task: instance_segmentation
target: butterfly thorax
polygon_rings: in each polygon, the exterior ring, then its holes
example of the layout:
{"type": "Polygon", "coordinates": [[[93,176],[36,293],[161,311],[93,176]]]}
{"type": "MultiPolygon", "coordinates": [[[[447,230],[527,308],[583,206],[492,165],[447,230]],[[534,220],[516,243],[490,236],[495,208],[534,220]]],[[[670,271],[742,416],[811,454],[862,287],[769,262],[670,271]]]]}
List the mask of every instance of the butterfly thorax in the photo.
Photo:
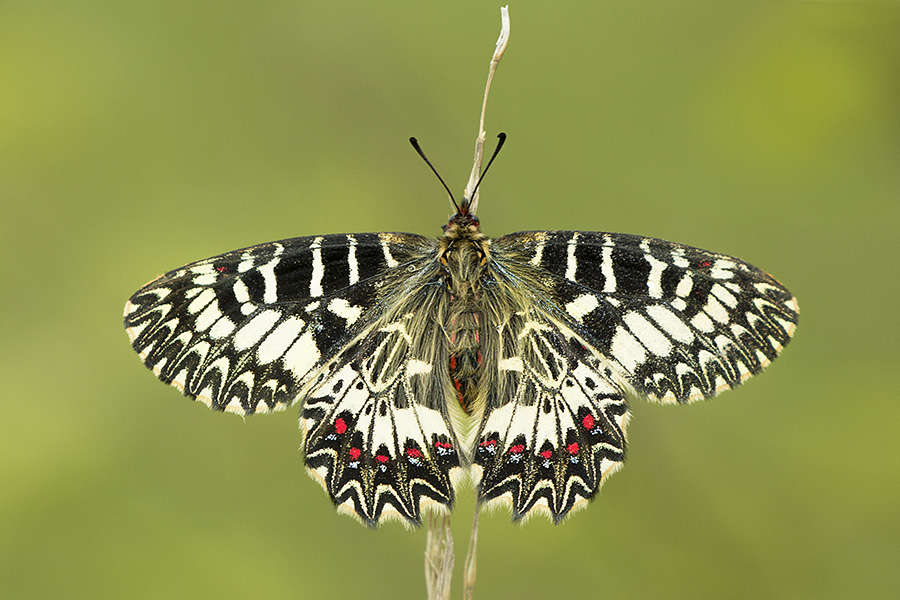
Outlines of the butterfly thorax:
{"type": "Polygon", "coordinates": [[[482,284],[487,268],[489,243],[479,229],[477,218],[473,214],[454,215],[445,230],[445,235],[441,238],[440,261],[442,269],[442,283],[447,293],[449,308],[444,326],[449,342],[449,371],[459,403],[466,412],[470,414],[478,392],[478,384],[482,361],[482,349],[483,303],[482,284]]]}

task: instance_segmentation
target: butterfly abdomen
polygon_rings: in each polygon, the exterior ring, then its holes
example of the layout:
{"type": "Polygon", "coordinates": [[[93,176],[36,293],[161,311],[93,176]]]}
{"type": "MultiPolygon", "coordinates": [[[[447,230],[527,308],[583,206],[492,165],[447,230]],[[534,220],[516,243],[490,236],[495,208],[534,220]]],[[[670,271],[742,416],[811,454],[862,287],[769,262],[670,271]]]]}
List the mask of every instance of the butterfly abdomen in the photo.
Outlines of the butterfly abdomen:
{"type": "Polygon", "coordinates": [[[449,305],[444,325],[449,345],[449,373],[456,392],[456,399],[467,414],[471,414],[473,405],[478,395],[480,374],[482,370],[483,318],[483,303],[482,285],[487,263],[487,246],[481,234],[455,236],[455,231],[443,239],[441,258],[443,285],[448,296],[449,305]]]}

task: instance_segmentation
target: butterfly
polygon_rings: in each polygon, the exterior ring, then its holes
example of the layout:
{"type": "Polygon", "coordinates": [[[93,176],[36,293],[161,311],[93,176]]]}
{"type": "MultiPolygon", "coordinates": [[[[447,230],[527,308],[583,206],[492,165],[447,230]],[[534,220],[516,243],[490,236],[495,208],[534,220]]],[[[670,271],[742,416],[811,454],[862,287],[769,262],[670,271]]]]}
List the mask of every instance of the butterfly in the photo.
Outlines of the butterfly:
{"type": "Polygon", "coordinates": [[[306,470],[325,489],[336,508],[373,527],[393,517],[418,525],[425,510],[449,511],[461,481],[471,479],[482,505],[508,504],[515,521],[537,511],[558,522],[595,497],[601,484],[624,463],[629,394],[678,405],[705,398],[738,385],[767,366],[789,341],[797,326],[798,303],[789,291],[769,274],[739,259],[651,237],[590,231],[524,231],[490,239],[482,233],[474,202],[465,197],[436,239],[408,233],[364,233],[299,237],[248,247],[195,262],[161,275],[138,290],[125,305],[124,323],[134,350],[159,379],[217,410],[245,415],[277,411],[299,403],[306,470]]]}

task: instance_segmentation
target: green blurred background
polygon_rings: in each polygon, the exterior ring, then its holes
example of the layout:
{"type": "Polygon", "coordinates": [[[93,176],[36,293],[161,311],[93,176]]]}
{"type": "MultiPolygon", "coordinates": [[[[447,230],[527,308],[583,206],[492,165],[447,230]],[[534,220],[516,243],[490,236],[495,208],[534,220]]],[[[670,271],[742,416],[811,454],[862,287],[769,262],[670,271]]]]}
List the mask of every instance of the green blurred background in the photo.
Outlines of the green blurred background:
{"type": "MultiPolygon", "coordinates": [[[[295,412],[245,419],[210,412],[156,381],[130,349],[120,319],[123,302],[145,281],[186,262],[258,242],[319,233],[394,230],[436,235],[450,212],[442,189],[406,142],[414,134],[456,192],[468,175],[487,65],[499,30],[498,2],[407,2],[10,0],[0,3],[0,389],[0,595],[4,598],[378,598],[423,597],[423,532],[391,524],[373,532],[334,512],[324,492],[302,472],[295,412]]],[[[900,7],[897,2],[651,1],[517,2],[511,4],[512,42],[498,74],[488,113],[489,136],[506,130],[510,140],[482,189],[480,217],[489,235],[527,229],[574,228],[641,233],[736,255],[773,273],[798,296],[803,313],[796,340],[764,376],[714,401],[683,408],[634,403],[629,462],[591,506],[556,528],[541,518],[515,527],[504,512],[482,518],[476,596],[488,598],[893,598],[900,586],[900,486],[898,341],[900,141],[900,7]]],[[[453,517],[460,565],[475,502],[463,490],[453,517]]]]}

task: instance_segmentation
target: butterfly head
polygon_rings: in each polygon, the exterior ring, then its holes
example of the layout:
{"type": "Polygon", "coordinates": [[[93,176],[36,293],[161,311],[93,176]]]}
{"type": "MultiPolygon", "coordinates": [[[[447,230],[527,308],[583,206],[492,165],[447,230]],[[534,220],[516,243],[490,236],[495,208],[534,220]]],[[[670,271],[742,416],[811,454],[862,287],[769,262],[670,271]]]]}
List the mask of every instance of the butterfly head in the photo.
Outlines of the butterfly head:
{"type": "Polygon", "coordinates": [[[469,236],[480,233],[480,222],[478,218],[474,213],[472,205],[468,198],[464,198],[457,208],[457,212],[451,217],[443,229],[446,236],[455,237],[469,236]]]}
{"type": "Polygon", "coordinates": [[[463,196],[462,202],[457,203],[451,191],[433,165],[426,156],[415,138],[411,137],[409,141],[420,156],[435,174],[449,195],[451,204],[456,211],[447,224],[443,228],[446,236],[454,238],[468,236],[480,235],[480,223],[475,213],[477,208],[479,187],[487,172],[503,145],[507,137],[505,133],[499,133],[498,138],[498,143],[483,171],[480,170],[481,160],[481,149],[483,145],[483,137],[480,137],[475,166],[463,196]]]}

